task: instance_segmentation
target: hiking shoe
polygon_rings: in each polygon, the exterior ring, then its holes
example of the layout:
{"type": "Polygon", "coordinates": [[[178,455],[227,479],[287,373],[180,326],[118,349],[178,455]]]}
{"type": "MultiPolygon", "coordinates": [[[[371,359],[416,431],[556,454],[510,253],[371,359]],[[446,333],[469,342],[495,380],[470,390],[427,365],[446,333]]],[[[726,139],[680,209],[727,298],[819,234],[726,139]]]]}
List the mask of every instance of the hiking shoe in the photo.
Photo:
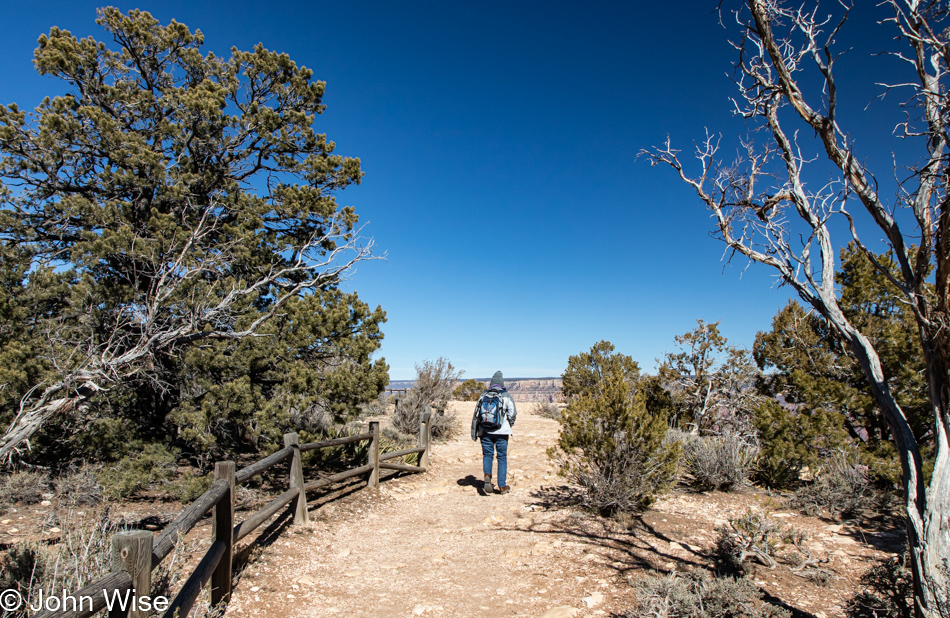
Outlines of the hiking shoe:
{"type": "Polygon", "coordinates": [[[490,474],[486,474],[484,479],[484,483],[483,487],[485,494],[489,494],[493,493],[492,478],[490,474]]]}
{"type": "Polygon", "coordinates": [[[505,494],[509,492],[510,490],[510,486],[498,487],[497,493],[501,495],[501,494],[505,494]]]}

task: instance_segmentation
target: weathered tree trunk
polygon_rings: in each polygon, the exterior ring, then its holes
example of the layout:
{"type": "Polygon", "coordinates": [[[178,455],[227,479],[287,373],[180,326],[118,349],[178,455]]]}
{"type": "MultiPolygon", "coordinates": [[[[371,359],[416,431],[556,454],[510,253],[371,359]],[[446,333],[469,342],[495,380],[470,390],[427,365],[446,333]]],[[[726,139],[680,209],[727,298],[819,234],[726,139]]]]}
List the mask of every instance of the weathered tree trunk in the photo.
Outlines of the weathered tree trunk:
{"type": "Polygon", "coordinates": [[[19,445],[28,443],[30,437],[34,434],[50,419],[59,415],[68,413],[81,405],[87,398],[80,395],[68,396],[47,401],[42,400],[27,408],[23,409],[10,426],[0,437],[0,462],[7,462],[17,456],[19,445]]]}
{"type": "MultiPolygon", "coordinates": [[[[923,476],[923,463],[919,447],[905,415],[887,385],[878,355],[869,340],[852,326],[843,315],[836,315],[825,308],[823,313],[836,330],[844,336],[870,384],[872,394],[888,421],[900,457],[907,518],[906,532],[915,592],[915,617],[920,618],[950,617],[950,573],[947,568],[950,557],[950,464],[948,453],[946,415],[946,370],[939,370],[940,361],[928,355],[928,376],[931,382],[932,404],[935,420],[935,443],[937,455],[929,489],[923,476]]],[[[933,349],[932,341],[923,343],[925,349],[933,349]]]]}
{"type": "MultiPolygon", "coordinates": [[[[935,454],[934,467],[927,494],[927,509],[921,513],[921,542],[913,556],[913,562],[916,597],[923,600],[926,608],[918,608],[917,616],[927,616],[921,609],[929,610],[932,616],[950,616],[950,440],[950,415],[950,334],[948,330],[948,303],[950,292],[947,287],[950,273],[950,252],[945,242],[938,241],[936,248],[937,276],[937,296],[936,307],[930,314],[931,324],[940,325],[932,336],[924,327],[920,328],[934,418],[934,438],[935,454]]],[[[946,239],[946,212],[941,217],[939,238],[946,239]]]]}
{"type": "Polygon", "coordinates": [[[914,570],[915,589],[916,596],[923,602],[917,605],[917,616],[923,617],[938,616],[945,617],[950,616],[950,543],[950,469],[947,453],[946,431],[942,431],[943,446],[936,461],[928,493],[927,509],[923,516],[923,531],[917,547],[911,549],[915,552],[912,562],[914,570]]]}

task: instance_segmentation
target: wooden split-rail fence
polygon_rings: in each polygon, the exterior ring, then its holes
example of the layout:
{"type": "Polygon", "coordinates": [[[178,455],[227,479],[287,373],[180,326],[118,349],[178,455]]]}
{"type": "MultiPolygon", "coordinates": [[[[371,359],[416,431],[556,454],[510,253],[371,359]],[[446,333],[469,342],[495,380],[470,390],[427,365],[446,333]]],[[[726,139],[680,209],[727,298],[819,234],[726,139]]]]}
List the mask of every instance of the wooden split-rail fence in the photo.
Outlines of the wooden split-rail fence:
{"type": "Polygon", "coordinates": [[[86,618],[108,608],[106,599],[132,592],[123,609],[110,609],[108,618],[147,618],[149,612],[141,609],[145,604],[132,601],[151,594],[151,574],[174,549],[178,539],[189,531],[210,511],[212,518],[212,544],[164,612],[163,618],[186,618],[196,602],[203,587],[210,582],[210,603],[215,605],[229,600],[232,588],[232,562],[234,545],[288,505],[294,514],[294,524],[309,523],[306,493],[361,475],[369,474],[367,487],[378,490],[381,470],[425,473],[429,466],[431,435],[431,409],[427,407],[421,416],[418,447],[381,454],[379,421],[371,421],[368,432],[314,443],[299,444],[297,433],[283,434],[285,448],[238,471],[231,461],[216,462],[212,486],[185,509],[155,537],[152,532],[139,530],[119,532],[112,537],[112,572],[80,590],[62,595],[64,605],[69,598],[75,602],[67,608],[35,614],[33,618],[86,618]],[[235,525],[235,487],[290,459],[288,489],[263,508],[235,525]],[[309,482],[304,479],[301,452],[369,440],[368,464],[309,482]],[[418,466],[389,461],[412,454],[418,454],[418,466]],[[85,605],[77,600],[90,599],[85,605]]]}

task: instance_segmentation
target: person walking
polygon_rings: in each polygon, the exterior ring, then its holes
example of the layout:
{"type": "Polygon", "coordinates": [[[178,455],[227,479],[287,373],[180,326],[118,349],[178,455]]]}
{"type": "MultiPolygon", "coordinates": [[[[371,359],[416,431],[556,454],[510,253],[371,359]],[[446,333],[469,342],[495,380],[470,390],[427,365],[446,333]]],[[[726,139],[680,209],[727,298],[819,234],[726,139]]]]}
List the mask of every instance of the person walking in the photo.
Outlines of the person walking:
{"type": "Polygon", "coordinates": [[[484,488],[485,495],[493,493],[492,480],[493,460],[497,454],[497,481],[499,494],[506,494],[511,490],[507,482],[507,457],[508,445],[517,414],[515,403],[505,388],[502,371],[496,371],[489,383],[489,388],[479,397],[473,418],[471,434],[473,440],[481,440],[483,456],[484,488]]]}

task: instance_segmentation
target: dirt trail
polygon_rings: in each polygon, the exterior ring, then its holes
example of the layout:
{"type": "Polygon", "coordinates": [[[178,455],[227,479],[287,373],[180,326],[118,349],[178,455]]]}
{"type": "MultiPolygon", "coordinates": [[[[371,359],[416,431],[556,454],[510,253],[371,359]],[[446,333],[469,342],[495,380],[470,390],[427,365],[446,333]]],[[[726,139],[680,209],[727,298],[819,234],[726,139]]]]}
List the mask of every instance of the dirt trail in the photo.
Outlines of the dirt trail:
{"type": "Polygon", "coordinates": [[[533,415],[535,404],[520,404],[518,421],[509,448],[509,495],[480,495],[481,452],[469,436],[470,403],[452,403],[462,428],[456,440],[434,444],[430,472],[385,480],[378,494],[364,489],[310,511],[311,525],[287,529],[272,545],[262,548],[240,577],[226,615],[233,617],[408,617],[417,616],[554,618],[619,615],[634,604],[634,590],[628,583],[648,571],[671,572],[711,566],[716,527],[750,509],[764,511],[809,533],[811,550],[829,558],[825,565],[835,576],[823,586],[794,575],[788,568],[755,571],[751,579],[772,599],[795,611],[798,618],[830,618],[843,616],[842,602],[854,592],[857,578],[872,562],[900,549],[900,532],[865,528],[808,517],[783,509],[783,502],[756,490],[727,494],[685,491],[663,497],[639,519],[626,525],[564,507],[572,492],[555,473],[544,451],[556,442],[558,422],[533,415]]]}
{"type": "MultiPolygon", "coordinates": [[[[604,615],[624,604],[611,594],[620,575],[615,568],[592,568],[588,544],[571,535],[556,532],[558,519],[568,514],[547,509],[537,498],[542,487],[560,484],[544,451],[556,441],[558,422],[532,415],[535,404],[520,404],[518,421],[509,448],[509,495],[480,495],[481,448],[471,440],[467,427],[450,443],[436,443],[432,453],[430,473],[386,481],[376,497],[369,490],[312,512],[310,530],[289,530],[249,566],[236,588],[227,616],[346,616],[363,617],[432,615],[455,616],[539,616],[548,611],[554,616],[604,615]]],[[[453,403],[461,426],[466,426],[471,404],[453,403]]]]}

